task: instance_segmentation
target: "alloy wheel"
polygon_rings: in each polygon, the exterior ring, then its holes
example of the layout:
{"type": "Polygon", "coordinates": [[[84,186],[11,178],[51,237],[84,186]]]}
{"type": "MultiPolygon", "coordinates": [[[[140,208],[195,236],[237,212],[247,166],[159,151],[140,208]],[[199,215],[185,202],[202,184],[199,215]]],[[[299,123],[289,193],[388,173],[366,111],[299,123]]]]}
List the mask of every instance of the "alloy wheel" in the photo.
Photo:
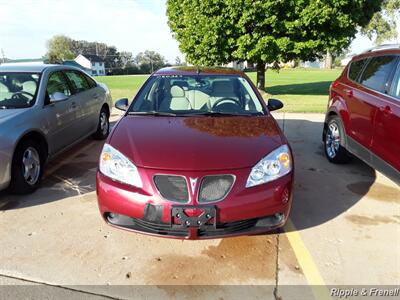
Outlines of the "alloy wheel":
{"type": "Polygon", "coordinates": [[[35,148],[31,147],[28,147],[24,152],[22,161],[23,171],[23,176],[25,180],[28,184],[32,186],[36,184],[40,176],[41,166],[40,161],[40,157],[38,152],[35,148]]]}

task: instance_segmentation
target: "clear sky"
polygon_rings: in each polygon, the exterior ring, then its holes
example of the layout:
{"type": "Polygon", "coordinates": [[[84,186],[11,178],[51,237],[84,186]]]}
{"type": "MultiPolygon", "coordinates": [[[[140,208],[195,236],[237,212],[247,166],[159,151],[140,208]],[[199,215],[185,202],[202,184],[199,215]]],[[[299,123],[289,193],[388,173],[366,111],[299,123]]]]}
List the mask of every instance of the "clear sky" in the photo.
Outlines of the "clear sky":
{"type": "MultiPolygon", "coordinates": [[[[171,63],[175,63],[175,56],[183,57],[178,48],[178,43],[173,39],[168,26],[165,14],[165,0],[31,0],[0,0],[0,47],[4,52],[6,57],[15,59],[24,58],[38,58],[44,55],[46,51],[46,41],[54,35],[63,34],[77,40],[81,39],[102,42],[115,46],[121,51],[129,51],[136,54],[147,49],[157,51],[166,57],[171,63]]],[[[351,48],[352,52],[357,53],[374,45],[364,37],[359,37],[354,40],[351,48]]]]}

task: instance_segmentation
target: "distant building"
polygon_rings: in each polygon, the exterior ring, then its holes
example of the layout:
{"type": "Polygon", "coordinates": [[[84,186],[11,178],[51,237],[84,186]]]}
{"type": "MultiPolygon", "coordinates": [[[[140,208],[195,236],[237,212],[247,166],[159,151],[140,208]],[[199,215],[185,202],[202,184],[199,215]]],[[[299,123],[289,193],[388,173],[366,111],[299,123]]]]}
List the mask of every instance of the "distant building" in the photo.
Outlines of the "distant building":
{"type": "Polygon", "coordinates": [[[100,75],[106,75],[105,70],[105,62],[99,56],[95,55],[84,54],[80,54],[73,60],[76,62],[84,68],[91,71],[87,73],[95,76],[100,75]]]}
{"type": "Polygon", "coordinates": [[[254,69],[254,64],[251,63],[246,61],[233,61],[227,64],[223,66],[225,67],[234,68],[234,69],[241,70],[254,69]]]}
{"type": "Polygon", "coordinates": [[[317,60],[313,61],[303,61],[300,63],[300,67],[307,68],[320,68],[318,69],[324,68],[324,62],[322,61],[317,60]]]}
{"type": "Polygon", "coordinates": [[[63,65],[76,67],[80,69],[88,74],[92,75],[92,70],[90,69],[88,69],[84,67],[78,63],[74,60],[65,60],[63,63],[63,65]]]}

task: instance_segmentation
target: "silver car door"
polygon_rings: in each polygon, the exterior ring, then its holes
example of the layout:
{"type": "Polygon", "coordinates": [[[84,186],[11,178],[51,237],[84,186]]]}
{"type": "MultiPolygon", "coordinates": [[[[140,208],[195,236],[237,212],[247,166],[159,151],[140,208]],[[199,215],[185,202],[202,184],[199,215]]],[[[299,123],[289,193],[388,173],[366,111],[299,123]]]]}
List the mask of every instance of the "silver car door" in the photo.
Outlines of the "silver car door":
{"type": "Polygon", "coordinates": [[[96,101],[93,92],[89,83],[81,72],[73,70],[68,70],[64,72],[68,78],[73,86],[73,97],[79,106],[77,118],[81,128],[79,132],[81,137],[89,134],[94,131],[93,126],[93,120],[94,108],[96,101]]]}
{"type": "Polygon", "coordinates": [[[47,122],[48,137],[50,148],[50,155],[54,154],[65,148],[76,140],[76,132],[77,126],[76,122],[78,105],[73,98],[71,89],[64,74],[60,71],[57,71],[50,74],[47,83],[44,110],[44,116],[46,116],[47,122]],[[66,100],[53,102],[51,101],[52,95],[57,92],[62,93],[68,97],[66,100]]]}
{"type": "Polygon", "coordinates": [[[90,96],[92,101],[90,102],[91,110],[91,115],[90,120],[91,126],[93,131],[96,131],[99,121],[99,117],[101,109],[104,103],[106,103],[106,92],[104,88],[97,84],[97,82],[89,76],[85,74],[83,74],[89,84],[91,89],[89,90],[91,91],[90,96]]]}

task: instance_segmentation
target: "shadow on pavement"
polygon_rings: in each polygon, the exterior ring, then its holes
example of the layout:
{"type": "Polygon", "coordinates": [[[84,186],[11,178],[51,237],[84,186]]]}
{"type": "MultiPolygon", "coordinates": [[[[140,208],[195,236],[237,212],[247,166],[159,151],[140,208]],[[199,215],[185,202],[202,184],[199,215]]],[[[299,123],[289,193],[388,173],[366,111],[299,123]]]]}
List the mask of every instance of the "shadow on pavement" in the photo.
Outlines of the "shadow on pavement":
{"type": "MultiPolygon", "coordinates": [[[[83,196],[96,190],[95,177],[98,165],[98,161],[104,141],[98,141],[88,138],[65,152],[46,165],[45,172],[40,188],[30,195],[12,195],[4,191],[0,192],[0,209],[7,210],[23,208],[52,202],[79,195],[83,196]]],[[[110,122],[110,126],[114,126],[116,122],[110,122]]]]}
{"type": "MultiPolygon", "coordinates": [[[[366,194],[376,178],[375,171],[359,160],[354,158],[348,165],[335,165],[328,162],[323,153],[321,138],[323,123],[304,120],[285,119],[285,133],[294,151],[296,176],[293,203],[290,218],[297,229],[304,229],[328,222],[344,212],[354,205],[366,194]]],[[[0,195],[0,203],[9,202],[3,209],[17,209],[39,205],[90,193],[95,191],[95,174],[97,169],[98,159],[104,142],[88,139],[69,150],[47,166],[50,171],[44,179],[41,188],[31,195],[23,196],[15,196],[4,193],[0,195]]]]}
{"type": "MultiPolygon", "coordinates": [[[[337,165],[331,163],[326,159],[323,148],[322,138],[323,122],[315,122],[304,120],[286,119],[284,127],[286,135],[293,149],[295,165],[295,184],[292,208],[290,218],[298,230],[316,226],[327,222],[335,218],[346,211],[362,199],[376,180],[375,170],[356,158],[353,158],[351,162],[347,164],[337,165]]],[[[283,123],[280,119],[279,124],[283,123]]]]}

